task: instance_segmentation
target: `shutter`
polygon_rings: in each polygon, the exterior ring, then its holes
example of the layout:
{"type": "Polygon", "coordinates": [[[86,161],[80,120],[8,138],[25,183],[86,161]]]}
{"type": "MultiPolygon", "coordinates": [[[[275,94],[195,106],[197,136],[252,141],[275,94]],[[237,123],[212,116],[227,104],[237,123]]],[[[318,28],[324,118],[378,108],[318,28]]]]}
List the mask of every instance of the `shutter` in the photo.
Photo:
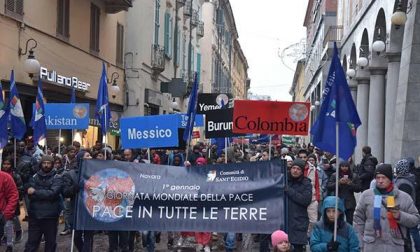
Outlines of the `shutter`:
{"type": "Polygon", "coordinates": [[[116,61],[117,65],[122,65],[123,63],[123,52],[124,34],[124,26],[120,24],[117,24],[117,39],[116,56],[116,61]]]}
{"type": "Polygon", "coordinates": [[[15,0],[6,0],[6,8],[8,11],[15,12],[15,0]]]}
{"type": "Polygon", "coordinates": [[[63,30],[64,34],[63,35],[67,37],[69,37],[69,28],[70,4],[70,0],[63,0],[65,1],[64,8],[64,25],[63,30]]]}
{"type": "Polygon", "coordinates": [[[172,56],[173,40],[172,38],[173,34],[173,19],[171,16],[169,19],[169,25],[168,40],[169,40],[168,43],[168,47],[169,47],[168,51],[169,55],[167,56],[171,57],[172,56]]]}
{"type": "Polygon", "coordinates": [[[63,35],[63,7],[64,9],[63,4],[64,6],[63,0],[57,0],[57,33],[61,35],[63,35]]]}
{"type": "Polygon", "coordinates": [[[181,38],[180,40],[181,34],[179,32],[179,27],[177,27],[177,29],[175,31],[176,34],[175,37],[177,40],[176,57],[176,65],[179,66],[180,64],[180,55],[181,57],[180,53],[181,43],[181,38]]]}
{"type": "Polygon", "coordinates": [[[168,56],[169,56],[169,23],[170,16],[169,13],[166,12],[164,17],[164,45],[165,55],[168,56]]]}
{"type": "Polygon", "coordinates": [[[23,15],[23,0],[14,0],[16,1],[15,12],[16,13],[20,15],[23,15]]]}
{"type": "Polygon", "coordinates": [[[201,68],[201,54],[199,53],[197,53],[197,73],[198,77],[197,75],[198,82],[200,82],[201,68]]]}

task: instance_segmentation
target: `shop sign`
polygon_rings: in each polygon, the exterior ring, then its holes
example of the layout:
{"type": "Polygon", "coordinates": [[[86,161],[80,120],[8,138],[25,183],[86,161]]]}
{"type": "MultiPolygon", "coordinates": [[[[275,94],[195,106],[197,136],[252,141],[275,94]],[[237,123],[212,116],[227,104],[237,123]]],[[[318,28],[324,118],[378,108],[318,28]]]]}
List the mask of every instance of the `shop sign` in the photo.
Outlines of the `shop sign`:
{"type": "Polygon", "coordinates": [[[48,71],[48,69],[44,67],[40,66],[40,78],[48,81],[62,86],[66,86],[70,88],[75,88],[76,90],[87,91],[91,85],[92,84],[85,82],[81,81],[78,77],[68,77],[60,75],[54,70],[48,71]]]}
{"type": "Polygon", "coordinates": [[[45,118],[47,129],[87,129],[89,124],[89,104],[85,103],[72,103],[74,104],[66,103],[46,103],[45,106],[45,118]]]}

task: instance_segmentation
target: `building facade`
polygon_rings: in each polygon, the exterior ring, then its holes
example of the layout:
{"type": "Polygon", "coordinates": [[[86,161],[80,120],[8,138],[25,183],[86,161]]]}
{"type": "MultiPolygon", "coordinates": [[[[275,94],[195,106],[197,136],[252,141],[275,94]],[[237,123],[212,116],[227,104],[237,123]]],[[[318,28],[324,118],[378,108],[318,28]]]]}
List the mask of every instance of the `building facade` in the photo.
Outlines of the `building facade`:
{"type": "Polygon", "coordinates": [[[235,93],[235,95],[244,99],[246,92],[246,88],[249,88],[250,82],[248,79],[247,70],[248,67],[246,59],[240,47],[238,40],[238,34],[231,6],[228,0],[209,0],[204,2],[203,6],[204,36],[201,44],[202,58],[201,76],[203,85],[201,90],[205,93],[235,93]]]}
{"type": "MultiPolygon", "coordinates": [[[[76,137],[86,148],[94,145],[96,140],[103,140],[98,129],[99,123],[93,118],[103,61],[107,70],[109,83],[109,92],[111,93],[111,81],[116,83],[121,91],[110,95],[110,104],[113,120],[117,122],[123,111],[125,101],[124,82],[125,76],[123,67],[124,37],[124,28],[126,24],[126,12],[131,6],[131,0],[39,0],[35,1],[21,0],[0,0],[0,76],[7,98],[10,85],[10,71],[14,69],[17,87],[19,91],[29,135],[33,132],[29,127],[32,111],[32,105],[35,100],[38,78],[42,79],[44,96],[47,102],[69,103],[73,84],[67,85],[63,84],[62,76],[69,80],[75,78],[79,81],[88,84],[83,87],[76,87],[77,93],[76,102],[90,103],[90,124],[89,129],[76,133],[76,137]],[[41,66],[40,72],[30,78],[25,70],[24,65],[31,49],[41,66]]],[[[58,146],[58,131],[48,130],[48,146],[58,146]]],[[[72,132],[63,130],[64,144],[70,144],[72,139],[72,132]]],[[[109,135],[108,142],[114,148],[118,146],[119,137],[109,135]]]]}
{"type": "Polygon", "coordinates": [[[348,74],[350,87],[354,90],[358,112],[362,123],[357,132],[356,160],[361,160],[361,148],[365,145],[371,146],[373,155],[377,157],[380,162],[392,162],[404,157],[417,157],[420,153],[420,134],[418,130],[420,125],[420,101],[417,95],[420,91],[419,78],[418,79],[420,55],[418,48],[420,44],[420,12],[416,12],[420,5],[419,1],[396,0],[376,1],[340,1],[338,8],[338,24],[343,26],[343,36],[341,44],[341,57],[348,74]],[[394,18],[395,15],[402,15],[406,17],[406,22],[394,18]]]}

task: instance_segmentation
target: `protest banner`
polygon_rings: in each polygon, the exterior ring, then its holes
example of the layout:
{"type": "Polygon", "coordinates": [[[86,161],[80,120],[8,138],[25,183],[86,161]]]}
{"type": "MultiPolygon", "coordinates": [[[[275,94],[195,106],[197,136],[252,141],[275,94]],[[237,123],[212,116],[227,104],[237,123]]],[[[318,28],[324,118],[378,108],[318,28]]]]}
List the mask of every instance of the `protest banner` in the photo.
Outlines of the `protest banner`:
{"type": "Polygon", "coordinates": [[[47,129],[87,129],[89,125],[89,104],[81,103],[45,103],[45,120],[47,129]]]}
{"type": "Polygon", "coordinates": [[[78,195],[75,226],[76,230],[109,230],[186,231],[242,232],[247,233],[270,233],[277,229],[285,227],[285,200],[284,187],[286,179],[284,164],[279,160],[268,162],[261,162],[202,166],[189,168],[115,161],[88,160],[83,162],[81,170],[80,191],[78,195]]]}

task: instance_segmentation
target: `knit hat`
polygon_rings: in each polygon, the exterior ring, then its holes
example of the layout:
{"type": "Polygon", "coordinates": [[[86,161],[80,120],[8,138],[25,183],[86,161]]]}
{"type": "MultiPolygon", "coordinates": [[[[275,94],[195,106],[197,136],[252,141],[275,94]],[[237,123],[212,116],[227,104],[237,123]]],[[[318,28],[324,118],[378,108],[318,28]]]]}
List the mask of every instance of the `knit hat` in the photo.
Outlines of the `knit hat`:
{"type": "Polygon", "coordinates": [[[288,154],[289,152],[288,148],[285,147],[281,149],[281,154],[288,154]]]}
{"type": "Polygon", "coordinates": [[[271,236],[271,239],[273,247],[274,247],[278,244],[284,241],[287,241],[288,243],[288,236],[284,231],[280,230],[277,230],[273,232],[271,236]]]}
{"type": "Polygon", "coordinates": [[[396,173],[398,176],[404,176],[408,174],[409,174],[409,164],[408,160],[404,159],[401,159],[395,163],[395,167],[396,173]]]}
{"type": "Polygon", "coordinates": [[[306,163],[304,160],[298,158],[294,160],[292,167],[295,166],[297,166],[302,169],[302,171],[304,170],[306,163]]]}
{"type": "Polygon", "coordinates": [[[285,158],[287,162],[292,161],[293,161],[292,157],[288,156],[285,157],[285,158]]]}
{"type": "Polygon", "coordinates": [[[383,164],[378,165],[375,171],[375,176],[379,174],[381,174],[385,176],[392,181],[393,179],[393,175],[392,166],[389,164],[385,164],[381,163],[383,164]]]}
{"type": "Polygon", "coordinates": [[[206,165],[207,163],[206,159],[203,157],[198,157],[195,162],[197,166],[198,165],[206,165]]]}
{"type": "Polygon", "coordinates": [[[54,162],[54,158],[52,156],[48,155],[43,155],[41,159],[41,163],[44,162],[48,161],[52,163],[54,162]]]}

